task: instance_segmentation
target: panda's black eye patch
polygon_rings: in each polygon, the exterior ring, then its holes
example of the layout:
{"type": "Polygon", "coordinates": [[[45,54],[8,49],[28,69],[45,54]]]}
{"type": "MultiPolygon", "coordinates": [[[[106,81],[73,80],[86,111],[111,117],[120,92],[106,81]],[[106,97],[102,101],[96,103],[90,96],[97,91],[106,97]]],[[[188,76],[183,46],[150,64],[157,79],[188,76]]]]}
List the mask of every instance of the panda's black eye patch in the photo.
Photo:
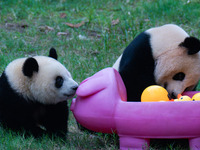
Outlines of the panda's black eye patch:
{"type": "Polygon", "coordinates": [[[62,87],[64,81],[62,77],[61,76],[57,76],[56,78],[55,87],[58,88],[62,87]]]}
{"type": "Polygon", "coordinates": [[[173,76],[173,80],[182,81],[184,80],[185,76],[186,75],[182,72],[180,72],[178,73],[173,76]]]}

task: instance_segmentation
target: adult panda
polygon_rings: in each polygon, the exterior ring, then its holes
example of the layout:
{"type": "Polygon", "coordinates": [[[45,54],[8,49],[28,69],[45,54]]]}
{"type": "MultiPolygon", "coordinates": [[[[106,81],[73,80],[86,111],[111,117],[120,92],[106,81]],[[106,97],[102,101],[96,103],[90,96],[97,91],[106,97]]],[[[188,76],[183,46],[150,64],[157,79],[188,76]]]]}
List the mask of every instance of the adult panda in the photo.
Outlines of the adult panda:
{"type": "Polygon", "coordinates": [[[17,130],[25,129],[26,133],[30,133],[37,137],[42,135],[46,133],[50,135],[57,135],[63,137],[67,134],[68,111],[67,100],[73,97],[77,89],[78,85],[72,78],[70,73],[61,63],[57,61],[57,54],[55,49],[51,48],[49,53],[49,57],[45,56],[39,56],[24,58],[17,59],[8,64],[5,70],[2,74],[0,78],[0,120],[3,125],[7,127],[12,129],[17,130]]]}
{"type": "Polygon", "coordinates": [[[171,98],[175,98],[180,93],[190,90],[194,90],[200,78],[200,42],[197,38],[191,37],[181,28],[179,26],[171,24],[167,24],[162,26],[149,29],[143,32],[136,37],[128,46],[123,53],[118,59],[113,66],[114,68],[118,70],[125,84],[127,91],[127,101],[140,101],[141,95],[145,88],[151,85],[160,85],[167,89],[171,98]]]}

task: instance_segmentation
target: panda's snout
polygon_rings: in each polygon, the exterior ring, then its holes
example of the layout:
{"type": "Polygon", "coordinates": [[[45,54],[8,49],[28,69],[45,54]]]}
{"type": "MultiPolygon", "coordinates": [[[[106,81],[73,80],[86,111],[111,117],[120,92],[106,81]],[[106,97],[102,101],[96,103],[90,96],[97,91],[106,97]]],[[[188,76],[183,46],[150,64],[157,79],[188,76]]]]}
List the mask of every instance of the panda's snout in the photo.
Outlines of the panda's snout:
{"type": "Polygon", "coordinates": [[[77,85],[71,86],[69,90],[62,95],[69,97],[73,97],[75,94],[78,87],[78,83],[77,85]]]}
{"type": "Polygon", "coordinates": [[[75,94],[78,87],[78,85],[74,86],[73,86],[69,89],[71,90],[67,90],[69,91],[65,93],[62,95],[69,97],[73,97],[75,94]]]}
{"type": "Polygon", "coordinates": [[[73,83],[70,87],[70,91],[75,94],[77,89],[78,89],[78,83],[74,81],[73,82],[73,83]]]}
{"type": "Polygon", "coordinates": [[[173,91],[172,93],[168,94],[169,99],[176,99],[177,97],[173,91]]]}
{"type": "Polygon", "coordinates": [[[75,87],[74,85],[71,89],[75,91],[77,90],[78,86],[77,84],[75,87]]]}

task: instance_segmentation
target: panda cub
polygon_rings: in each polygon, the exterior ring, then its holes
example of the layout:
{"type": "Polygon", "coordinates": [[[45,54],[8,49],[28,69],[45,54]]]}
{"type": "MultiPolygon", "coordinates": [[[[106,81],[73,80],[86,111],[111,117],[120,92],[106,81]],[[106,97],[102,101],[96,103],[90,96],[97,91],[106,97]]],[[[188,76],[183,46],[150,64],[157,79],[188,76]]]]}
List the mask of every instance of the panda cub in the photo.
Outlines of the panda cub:
{"type": "Polygon", "coordinates": [[[70,73],[61,63],[57,61],[57,54],[55,49],[51,48],[49,53],[49,57],[45,56],[39,56],[24,58],[17,59],[8,64],[5,70],[2,74],[0,78],[0,120],[3,125],[14,130],[18,130],[25,129],[26,133],[30,133],[34,136],[38,137],[45,133],[51,135],[56,135],[60,136],[65,137],[67,131],[68,115],[68,111],[67,100],[74,96],[78,85],[72,78],[70,73]]]}
{"type": "Polygon", "coordinates": [[[118,70],[123,80],[127,90],[127,101],[140,101],[141,95],[145,88],[151,85],[160,85],[167,89],[169,94],[170,98],[176,98],[177,95],[185,91],[194,90],[200,78],[200,42],[197,38],[189,36],[183,29],[176,25],[172,24],[169,24],[149,29],[143,32],[136,37],[128,46],[124,51],[122,55],[117,60],[113,67],[118,70]]]}

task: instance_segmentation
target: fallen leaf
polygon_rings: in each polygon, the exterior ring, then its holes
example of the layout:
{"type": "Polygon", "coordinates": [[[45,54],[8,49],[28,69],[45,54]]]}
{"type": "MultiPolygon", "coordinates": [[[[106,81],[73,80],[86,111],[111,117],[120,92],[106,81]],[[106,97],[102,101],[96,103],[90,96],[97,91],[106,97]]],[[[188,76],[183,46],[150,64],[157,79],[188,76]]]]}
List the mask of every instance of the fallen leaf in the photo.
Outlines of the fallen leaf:
{"type": "Polygon", "coordinates": [[[117,20],[112,20],[111,24],[113,25],[113,26],[118,24],[119,23],[119,19],[115,19],[117,20]]]}
{"type": "Polygon", "coordinates": [[[58,31],[57,36],[63,35],[67,35],[66,36],[70,34],[66,32],[59,32],[58,31]]]}
{"type": "Polygon", "coordinates": [[[39,28],[41,32],[45,32],[54,30],[55,29],[49,26],[40,26],[39,28]]]}
{"type": "Polygon", "coordinates": [[[45,26],[45,29],[51,31],[55,29],[49,26],[45,26]]]}
{"type": "Polygon", "coordinates": [[[78,28],[85,24],[85,22],[83,20],[81,23],[76,24],[68,23],[64,23],[68,26],[74,28],[78,28]]]}
{"type": "Polygon", "coordinates": [[[66,13],[60,13],[60,18],[65,18],[67,16],[66,13]]]}

